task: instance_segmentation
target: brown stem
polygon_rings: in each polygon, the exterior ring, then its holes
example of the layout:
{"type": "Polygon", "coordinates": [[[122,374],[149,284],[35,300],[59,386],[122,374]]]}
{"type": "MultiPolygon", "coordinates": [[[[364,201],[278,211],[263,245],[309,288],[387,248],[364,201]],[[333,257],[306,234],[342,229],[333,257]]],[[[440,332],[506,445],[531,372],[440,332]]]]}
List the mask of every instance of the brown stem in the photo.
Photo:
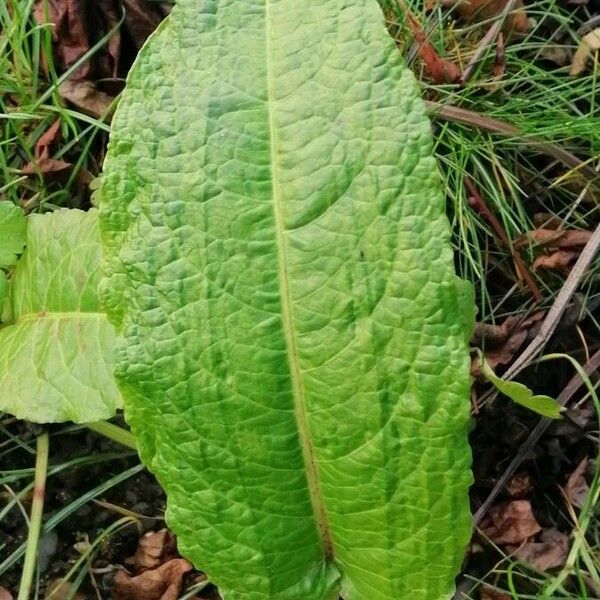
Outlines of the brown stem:
{"type": "Polygon", "coordinates": [[[502,225],[495,215],[489,208],[475,187],[470,179],[466,176],[465,181],[470,196],[469,203],[491,226],[504,247],[510,252],[516,267],[519,276],[525,283],[532,293],[536,302],[541,302],[542,296],[540,290],[519,253],[511,243],[502,225]]]}

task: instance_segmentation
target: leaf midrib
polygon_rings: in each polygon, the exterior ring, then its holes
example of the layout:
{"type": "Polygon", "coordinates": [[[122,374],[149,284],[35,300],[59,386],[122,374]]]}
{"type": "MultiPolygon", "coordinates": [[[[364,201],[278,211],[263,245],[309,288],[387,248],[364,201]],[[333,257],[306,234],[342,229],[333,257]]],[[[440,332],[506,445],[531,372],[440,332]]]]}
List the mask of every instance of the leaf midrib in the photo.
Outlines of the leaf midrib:
{"type": "Polygon", "coordinates": [[[294,410],[303,457],[309,493],[317,529],[324,555],[327,560],[332,560],[334,555],[333,541],[324,500],[322,496],[316,460],[308,423],[301,369],[299,364],[297,347],[294,331],[292,300],[287,264],[286,237],[281,190],[279,185],[277,152],[278,138],[273,106],[275,99],[274,87],[275,83],[271,61],[271,21],[270,0],[265,0],[265,19],[268,123],[270,148],[270,166],[272,181],[272,195],[277,251],[279,292],[280,290],[282,327],[284,332],[292,387],[294,410]]]}
{"type": "Polygon", "coordinates": [[[26,321],[57,320],[80,319],[84,319],[88,318],[95,319],[102,317],[106,317],[106,314],[102,312],[83,312],[85,311],[80,312],[76,311],[68,312],[40,311],[38,312],[21,314],[13,323],[6,323],[7,326],[20,323],[26,321]]]}

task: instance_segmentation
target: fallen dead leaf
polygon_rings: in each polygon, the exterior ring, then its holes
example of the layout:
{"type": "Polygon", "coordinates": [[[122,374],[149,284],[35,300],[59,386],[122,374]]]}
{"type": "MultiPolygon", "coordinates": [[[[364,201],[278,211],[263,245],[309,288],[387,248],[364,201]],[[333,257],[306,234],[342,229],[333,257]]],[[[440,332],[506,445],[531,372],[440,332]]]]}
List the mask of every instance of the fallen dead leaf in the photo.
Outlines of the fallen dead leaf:
{"type": "Polygon", "coordinates": [[[114,98],[106,93],[99,90],[93,82],[86,80],[76,80],[68,79],[59,85],[59,92],[60,96],[70,102],[83,112],[95,117],[104,117],[108,116],[114,98]]]}
{"type": "Polygon", "coordinates": [[[96,29],[102,28],[102,31],[114,31],[106,47],[106,52],[97,54],[94,58],[97,73],[102,77],[116,77],[121,51],[121,28],[115,29],[120,19],[121,9],[120,2],[115,2],[115,0],[95,0],[94,3],[84,3],[85,6],[86,18],[94,23],[96,29]]]}
{"type": "Polygon", "coordinates": [[[140,49],[144,42],[168,13],[172,7],[167,3],[150,2],[146,0],[96,0],[92,2],[85,2],[81,0],[35,0],[34,17],[37,23],[41,25],[50,24],[52,33],[54,63],[60,72],[64,72],[82,58],[102,35],[113,32],[107,44],[75,70],[71,76],[72,80],[94,80],[115,77],[120,69],[124,75],[136,53],[140,49]],[[125,12],[125,23],[118,27],[123,8],[125,12]],[[125,30],[128,35],[121,35],[125,30]]]}
{"type": "Polygon", "coordinates": [[[580,443],[584,438],[586,430],[592,421],[596,419],[595,411],[591,402],[588,402],[580,406],[574,406],[569,409],[569,419],[563,419],[560,423],[556,423],[553,429],[553,433],[558,437],[564,438],[567,444],[571,445],[580,443]]]}
{"type": "MultiPolygon", "coordinates": [[[[61,70],[66,70],[77,62],[90,48],[83,3],[78,0],[36,0],[33,13],[36,21],[40,25],[51,24],[52,37],[54,49],[55,61],[61,70]]],[[[76,79],[89,77],[91,70],[90,61],[85,61],[71,76],[76,79]]]]}
{"type": "MultiPolygon", "coordinates": [[[[487,361],[493,369],[501,365],[509,364],[515,355],[524,343],[535,336],[545,315],[545,311],[537,311],[525,318],[518,316],[508,317],[499,325],[477,322],[471,344],[484,350],[484,354],[487,361]]],[[[479,371],[479,360],[473,360],[472,373],[477,378],[479,371]]]]}
{"type": "Polygon", "coordinates": [[[520,248],[531,245],[547,247],[553,249],[568,249],[581,248],[585,246],[593,234],[589,231],[572,229],[572,230],[540,228],[526,233],[513,240],[515,247],[520,248]]]}
{"type": "Polygon", "coordinates": [[[71,75],[72,80],[89,79],[93,76],[110,77],[115,75],[119,64],[121,49],[121,32],[115,28],[119,20],[120,8],[118,3],[113,0],[97,0],[93,2],[81,2],[81,0],[35,0],[34,17],[38,24],[52,24],[53,52],[55,63],[62,72],[69,69],[84,56],[102,33],[113,32],[103,52],[94,53],[93,57],[83,62],[71,75]]]}
{"type": "Polygon", "coordinates": [[[439,56],[433,46],[424,36],[415,32],[415,36],[418,46],[417,50],[420,57],[433,82],[437,84],[450,83],[455,83],[459,81],[462,74],[460,68],[453,62],[439,56]]]}
{"type": "Polygon", "coordinates": [[[586,68],[588,60],[591,56],[592,52],[600,50],[600,28],[596,28],[583,36],[579,46],[573,57],[571,67],[569,73],[572,76],[577,76],[583,73],[586,68]]]}
{"type": "Polygon", "coordinates": [[[175,600],[181,590],[183,577],[187,573],[192,570],[192,565],[187,560],[178,558],[167,561],[158,568],[145,571],[139,575],[133,577],[122,571],[118,571],[114,581],[115,585],[112,596],[113,600],[175,600]]]}
{"type": "Polygon", "coordinates": [[[525,543],[514,551],[514,555],[520,560],[527,563],[539,571],[545,571],[556,568],[562,567],[565,563],[569,550],[569,541],[568,536],[554,528],[545,529],[541,534],[539,541],[529,542],[525,543]]]}
{"type": "Polygon", "coordinates": [[[125,9],[125,21],[129,32],[137,48],[140,48],[151,33],[153,33],[164,17],[162,13],[155,3],[148,2],[147,0],[123,0],[123,5],[125,9]]]}
{"type": "Polygon", "coordinates": [[[531,478],[527,472],[521,472],[512,477],[510,481],[507,484],[505,489],[510,496],[514,498],[522,498],[530,494],[533,488],[531,478]]]}
{"type": "Polygon", "coordinates": [[[48,152],[50,147],[58,141],[60,137],[60,121],[58,118],[39,138],[36,143],[34,153],[37,158],[48,152]]]}
{"type": "Polygon", "coordinates": [[[398,1],[407,19],[415,40],[416,48],[418,54],[426,70],[430,77],[434,82],[439,84],[446,83],[455,83],[459,81],[462,74],[460,68],[453,62],[441,57],[430,42],[419,20],[403,0],[398,1]]]}
{"type": "Polygon", "coordinates": [[[0,586],[0,600],[13,600],[13,595],[4,588],[0,586]]]}
{"type": "Polygon", "coordinates": [[[495,506],[490,509],[489,514],[490,523],[484,530],[487,536],[493,541],[497,543],[514,544],[520,544],[532,536],[540,532],[542,528],[535,518],[532,511],[531,504],[528,500],[511,500],[513,501],[504,502],[495,506]]]}
{"type": "Polygon", "coordinates": [[[559,271],[567,276],[581,249],[588,243],[592,233],[584,230],[574,230],[540,228],[523,234],[514,240],[515,247],[520,248],[530,245],[543,248],[549,253],[536,257],[533,263],[533,270],[545,269],[559,271]]]}
{"type": "Polygon", "coordinates": [[[511,600],[509,594],[495,590],[486,586],[481,589],[480,596],[480,600],[511,600]]]}
{"type": "Polygon", "coordinates": [[[583,508],[589,492],[589,487],[585,477],[588,465],[588,459],[584,458],[569,477],[564,489],[565,496],[570,504],[578,508],[583,508]]]}
{"type": "Polygon", "coordinates": [[[567,276],[578,256],[578,252],[564,250],[560,250],[551,254],[538,256],[533,263],[533,271],[541,269],[554,270],[559,271],[567,276]]]}
{"type": "Polygon", "coordinates": [[[21,170],[22,174],[30,176],[39,174],[47,178],[57,176],[63,174],[72,168],[72,164],[67,162],[49,157],[46,153],[24,166],[21,170]]]}
{"type": "Polygon", "coordinates": [[[175,536],[169,532],[165,527],[159,531],[155,532],[151,531],[146,533],[139,541],[135,554],[127,562],[136,568],[142,570],[155,568],[164,563],[166,559],[175,555],[176,551],[176,545],[175,536]]]}
{"type": "MultiPolygon", "coordinates": [[[[468,22],[477,21],[485,21],[490,20],[500,15],[506,6],[507,0],[458,0],[456,3],[456,8],[462,19],[468,22]]],[[[522,0],[516,0],[513,9],[507,17],[503,28],[505,33],[509,33],[513,31],[521,33],[527,32],[530,28],[530,24],[522,0]]]]}

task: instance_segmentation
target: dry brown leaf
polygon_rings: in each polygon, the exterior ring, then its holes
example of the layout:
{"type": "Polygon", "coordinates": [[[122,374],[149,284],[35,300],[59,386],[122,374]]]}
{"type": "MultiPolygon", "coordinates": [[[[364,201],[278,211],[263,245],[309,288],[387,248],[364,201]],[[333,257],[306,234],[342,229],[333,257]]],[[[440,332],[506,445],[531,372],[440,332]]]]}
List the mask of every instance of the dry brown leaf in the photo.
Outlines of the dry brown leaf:
{"type": "Polygon", "coordinates": [[[556,247],[561,249],[582,248],[587,244],[592,235],[592,231],[580,230],[566,230],[561,237],[556,243],[556,247]]]}
{"type": "Polygon", "coordinates": [[[159,531],[155,532],[147,532],[140,540],[134,556],[127,562],[140,570],[151,569],[155,568],[165,561],[165,559],[173,556],[176,552],[176,547],[175,536],[169,532],[165,527],[159,531]]]}
{"type": "Polygon", "coordinates": [[[569,541],[567,536],[556,529],[552,528],[543,531],[540,537],[540,541],[528,542],[515,550],[514,555],[520,560],[527,563],[539,571],[545,571],[556,568],[562,567],[565,563],[569,550],[569,541]]]}
{"type": "Polygon", "coordinates": [[[83,112],[95,117],[103,117],[107,116],[114,100],[113,97],[99,90],[93,82],[86,80],[75,80],[69,79],[60,84],[59,89],[59,95],[70,102],[83,112]]]}
{"type": "Polygon", "coordinates": [[[533,263],[533,270],[546,269],[559,271],[566,275],[570,272],[571,268],[578,256],[577,252],[565,250],[560,250],[548,255],[542,255],[536,258],[533,263]]]}
{"type": "Polygon", "coordinates": [[[571,229],[573,230],[539,228],[518,237],[514,242],[516,248],[532,245],[545,248],[550,254],[538,256],[533,263],[533,270],[543,269],[558,270],[567,276],[580,251],[587,244],[592,234],[588,231],[571,229]]]}
{"type": "MultiPolygon", "coordinates": [[[[52,24],[52,37],[54,48],[55,61],[61,70],[66,70],[78,61],[90,48],[83,3],[78,0],[36,0],[33,13],[36,21],[40,25],[48,23],[52,24]]],[[[82,79],[88,77],[91,71],[90,62],[86,61],[70,76],[75,79],[82,79]]]]}
{"type": "MultiPolygon", "coordinates": [[[[120,3],[113,0],[95,0],[94,3],[86,3],[86,8],[87,18],[94,22],[96,30],[100,25],[103,31],[114,31],[120,19],[121,9],[120,3]]],[[[121,52],[121,32],[119,27],[113,34],[109,40],[106,48],[107,52],[103,53],[98,53],[94,58],[99,73],[104,77],[115,77],[117,74],[117,69],[121,52]]]]}
{"type": "Polygon", "coordinates": [[[125,21],[129,32],[137,48],[140,48],[148,37],[157,27],[163,19],[163,14],[155,3],[148,2],[147,0],[123,0],[123,5],[125,9],[125,21]]]}
{"type": "Polygon", "coordinates": [[[481,589],[480,596],[480,600],[511,600],[509,594],[495,590],[486,586],[481,589]]]}
{"type": "Polygon", "coordinates": [[[438,84],[447,83],[454,83],[460,80],[462,73],[458,66],[454,63],[440,56],[428,39],[427,34],[421,25],[420,21],[404,2],[404,0],[400,0],[399,4],[402,8],[406,16],[415,40],[416,45],[416,49],[427,72],[433,81],[438,84]]]}
{"type": "Polygon", "coordinates": [[[434,83],[438,84],[449,83],[455,83],[460,80],[462,73],[458,66],[453,62],[439,56],[437,52],[429,41],[415,34],[415,38],[418,44],[418,52],[425,67],[434,83]]]}
{"type": "Polygon", "coordinates": [[[588,465],[588,459],[584,458],[569,477],[564,489],[565,496],[570,504],[578,508],[583,508],[589,492],[589,487],[585,477],[588,465]]]}
{"type": "Polygon", "coordinates": [[[46,178],[50,178],[64,174],[72,168],[72,164],[58,159],[51,158],[45,153],[43,155],[24,166],[21,170],[22,174],[31,176],[40,174],[46,178]]]}
{"type": "Polygon", "coordinates": [[[512,477],[510,481],[507,483],[506,488],[507,493],[514,498],[522,498],[530,494],[533,488],[530,476],[525,472],[521,472],[512,477]]]}
{"type": "MultiPolygon", "coordinates": [[[[477,322],[472,340],[474,346],[484,349],[485,358],[493,369],[501,365],[509,364],[515,355],[524,343],[535,336],[545,315],[545,311],[537,311],[524,319],[520,316],[508,317],[499,325],[477,322]]],[[[473,361],[472,372],[473,376],[477,377],[479,372],[479,359],[473,361]]]]}
{"type": "Polygon", "coordinates": [[[176,600],[182,586],[183,576],[194,568],[186,559],[171,559],[157,568],[145,571],[139,575],[133,577],[120,570],[115,577],[115,585],[112,596],[113,600],[176,600]]]}
{"type": "Polygon", "coordinates": [[[50,147],[60,139],[60,121],[58,118],[39,138],[36,143],[34,153],[35,157],[40,157],[49,151],[50,147]]]}
{"type": "Polygon", "coordinates": [[[559,230],[542,228],[525,233],[514,240],[515,247],[519,248],[531,245],[541,246],[558,249],[568,249],[581,248],[585,246],[589,240],[592,234],[590,231],[573,229],[571,230],[557,229],[559,230]]]}
{"type": "Polygon", "coordinates": [[[0,600],[13,600],[13,597],[11,593],[3,587],[0,586],[0,600]]]}
{"type": "Polygon", "coordinates": [[[588,60],[591,56],[592,52],[600,50],[600,28],[596,28],[583,36],[579,46],[573,57],[571,67],[569,73],[572,76],[577,76],[583,73],[586,68],[588,60]]]}
{"type": "MultiPolygon", "coordinates": [[[[464,20],[469,22],[489,20],[501,14],[506,5],[507,0],[457,0],[456,5],[457,11],[464,20]]],[[[512,11],[507,17],[504,26],[504,31],[509,34],[512,31],[523,33],[529,31],[530,25],[522,0],[517,0],[512,11]]]]}
{"type": "Polygon", "coordinates": [[[76,70],[70,78],[76,80],[93,80],[116,77],[118,69],[125,71],[131,62],[133,46],[139,50],[148,36],[152,33],[170,10],[170,6],[144,0],[97,0],[90,2],[79,0],[35,0],[34,16],[38,24],[52,23],[53,54],[55,64],[62,73],[81,58],[102,35],[113,32],[107,44],[101,51],[95,53],[76,70]],[[118,28],[122,9],[125,9],[125,24],[118,28]],[[126,30],[128,35],[123,38],[121,30],[126,30]],[[130,37],[132,44],[126,43],[130,37]]]}
{"type": "Polygon", "coordinates": [[[515,544],[519,544],[541,531],[541,527],[535,518],[532,511],[531,504],[528,500],[513,500],[496,505],[489,510],[489,517],[491,522],[484,530],[487,536],[496,543],[515,544]]]}

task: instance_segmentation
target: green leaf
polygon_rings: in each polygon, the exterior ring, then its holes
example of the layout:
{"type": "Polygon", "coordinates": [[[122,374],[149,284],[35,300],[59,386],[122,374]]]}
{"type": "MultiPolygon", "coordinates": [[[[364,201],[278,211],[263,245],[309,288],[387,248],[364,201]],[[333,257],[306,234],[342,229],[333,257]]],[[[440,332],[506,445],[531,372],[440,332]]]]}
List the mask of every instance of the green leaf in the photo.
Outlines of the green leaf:
{"type": "Polygon", "coordinates": [[[113,375],[113,353],[116,337],[115,330],[99,307],[97,288],[100,274],[101,248],[96,211],[60,210],[55,213],[29,216],[27,247],[18,263],[11,281],[10,304],[12,323],[0,328],[0,410],[37,422],[56,422],[70,420],[78,423],[110,418],[122,403],[113,375]]]}
{"type": "Polygon", "coordinates": [[[471,531],[467,491],[470,483],[469,418],[469,356],[465,340],[474,314],[473,297],[456,278],[443,197],[432,151],[431,128],[413,76],[404,66],[375,0],[181,1],[137,58],[114,121],[101,192],[101,222],[106,259],[102,301],[124,336],[117,355],[117,375],[142,457],[168,492],[168,521],[178,535],[179,548],[219,586],[223,597],[238,600],[333,600],[341,592],[345,600],[442,600],[450,597],[471,531]]]}
{"type": "Polygon", "coordinates": [[[534,395],[532,391],[524,385],[517,382],[504,380],[497,376],[484,357],[480,353],[480,367],[483,374],[499,391],[516,403],[525,407],[548,418],[557,419],[561,417],[561,412],[565,409],[554,399],[545,395],[534,395]]]}
{"type": "Polygon", "coordinates": [[[20,254],[24,248],[26,237],[27,221],[23,211],[11,202],[7,201],[0,201],[0,268],[4,268],[12,266],[16,261],[16,255],[20,254]]]}

